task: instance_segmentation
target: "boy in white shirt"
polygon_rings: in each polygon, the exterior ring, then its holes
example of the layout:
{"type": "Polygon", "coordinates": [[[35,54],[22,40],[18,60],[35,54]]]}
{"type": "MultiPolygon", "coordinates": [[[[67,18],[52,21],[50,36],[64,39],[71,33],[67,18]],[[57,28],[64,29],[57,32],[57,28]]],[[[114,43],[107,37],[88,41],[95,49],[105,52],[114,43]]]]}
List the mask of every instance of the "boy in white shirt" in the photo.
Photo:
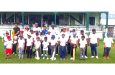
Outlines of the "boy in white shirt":
{"type": "Polygon", "coordinates": [[[7,31],[6,34],[3,38],[4,45],[4,49],[6,49],[6,42],[8,41],[7,36],[9,36],[9,33],[7,31]]]}
{"type": "Polygon", "coordinates": [[[86,39],[85,41],[85,36],[81,36],[81,39],[79,40],[80,50],[80,59],[85,59],[85,48],[87,44],[86,39]]]}
{"type": "Polygon", "coordinates": [[[23,53],[25,42],[25,41],[22,35],[20,35],[18,41],[18,46],[17,44],[18,48],[18,53],[19,59],[23,59],[23,53]]]}
{"type": "Polygon", "coordinates": [[[92,29],[92,34],[89,35],[89,38],[91,50],[92,55],[91,58],[94,58],[95,55],[98,60],[97,46],[99,46],[99,39],[97,33],[96,35],[96,30],[94,29],[92,29]]]}
{"type": "Polygon", "coordinates": [[[60,47],[59,48],[60,56],[60,60],[65,60],[66,54],[66,46],[68,39],[66,38],[64,33],[62,33],[62,35],[60,39],[59,40],[60,47]]]}
{"type": "Polygon", "coordinates": [[[36,37],[36,39],[34,43],[35,45],[36,56],[35,59],[39,60],[40,58],[40,50],[41,44],[40,37],[36,37]]]}
{"type": "Polygon", "coordinates": [[[48,47],[49,43],[46,36],[45,38],[44,36],[44,39],[42,43],[43,47],[43,58],[44,60],[46,55],[48,61],[49,58],[48,57],[48,47]]]}
{"type": "Polygon", "coordinates": [[[56,60],[55,53],[56,55],[56,46],[57,40],[55,39],[55,35],[52,35],[51,38],[50,42],[51,44],[50,48],[51,50],[52,57],[49,59],[53,60],[56,60]]]}
{"type": "Polygon", "coordinates": [[[12,53],[12,46],[13,42],[11,40],[11,36],[7,36],[8,41],[6,43],[6,49],[5,54],[6,52],[6,58],[11,57],[12,53]]]}
{"type": "Polygon", "coordinates": [[[112,44],[114,43],[112,38],[111,37],[109,33],[107,33],[107,37],[104,38],[104,53],[103,58],[105,59],[109,59],[109,54],[112,44]]]}
{"type": "MultiPolygon", "coordinates": [[[[85,34],[83,29],[82,31],[81,29],[80,34],[78,37],[79,40],[83,39],[80,37],[85,36],[85,40],[86,40],[88,45],[89,41],[88,35],[85,34]]],[[[87,46],[86,44],[85,51],[85,58],[89,58],[87,56],[87,46]]]]}
{"type": "Polygon", "coordinates": [[[28,37],[26,43],[27,41],[26,46],[26,48],[27,58],[32,58],[32,47],[33,39],[31,38],[31,34],[28,34],[28,37]]]}

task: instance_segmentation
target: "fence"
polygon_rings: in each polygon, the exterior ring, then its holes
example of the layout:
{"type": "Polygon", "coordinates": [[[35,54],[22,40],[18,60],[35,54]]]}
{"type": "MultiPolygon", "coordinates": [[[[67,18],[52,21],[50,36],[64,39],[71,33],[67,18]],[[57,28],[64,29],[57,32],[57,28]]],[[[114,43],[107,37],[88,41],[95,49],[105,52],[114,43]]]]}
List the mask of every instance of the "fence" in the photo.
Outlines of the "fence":
{"type": "MultiPolygon", "coordinates": [[[[60,31],[60,29],[64,27],[72,29],[76,29],[78,32],[79,34],[80,30],[84,30],[86,32],[84,33],[90,34],[91,30],[94,28],[95,28],[99,37],[100,38],[101,38],[105,37],[105,33],[106,29],[105,31],[105,26],[89,26],[89,31],[86,31],[86,27],[84,26],[62,26],[58,25],[57,24],[56,29],[60,31]]],[[[11,35],[12,30],[14,26],[15,25],[0,25],[0,36],[4,36],[3,35],[7,30],[10,34],[11,35]]],[[[112,32],[110,33],[112,33],[114,38],[115,38],[115,26],[108,26],[108,30],[112,32]]],[[[22,30],[23,27],[20,25],[19,26],[22,30]]],[[[50,28],[50,27],[49,26],[49,28],[50,28]]]]}

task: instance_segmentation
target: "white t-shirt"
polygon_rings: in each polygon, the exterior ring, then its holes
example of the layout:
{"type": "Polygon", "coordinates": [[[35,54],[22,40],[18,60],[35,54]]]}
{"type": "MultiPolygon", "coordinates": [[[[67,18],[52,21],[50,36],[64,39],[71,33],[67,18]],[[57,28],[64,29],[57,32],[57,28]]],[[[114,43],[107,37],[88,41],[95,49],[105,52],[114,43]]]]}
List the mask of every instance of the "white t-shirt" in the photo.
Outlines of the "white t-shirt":
{"type": "Polygon", "coordinates": [[[18,42],[18,48],[24,48],[24,46],[25,40],[23,38],[22,41],[19,37],[18,42]]]}
{"type": "Polygon", "coordinates": [[[91,34],[89,35],[90,41],[90,43],[95,44],[96,44],[98,40],[97,39],[99,38],[97,34],[91,34]]]}
{"type": "Polygon", "coordinates": [[[87,43],[85,39],[84,40],[80,40],[79,42],[80,44],[80,48],[85,48],[85,47],[87,43]]]}
{"type": "Polygon", "coordinates": [[[23,34],[25,39],[29,38],[28,37],[28,34],[31,34],[30,31],[26,31],[26,29],[23,34]]]}
{"type": "Polygon", "coordinates": [[[57,40],[55,39],[53,40],[52,38],[50,41],[51,45],[55,45],[57,42],[57,40]]]}
{"type": "Polygon", "coordinates": [[[36,40],[34,43],[35,45],[35,49],[36,49],[40,48],[41,44],[41,42],[36,40]]]}
{"type": "Polygon", "coordinates": [[[105,37],[107,38],[104,38],[105,47],[111,47],[112,45],[112,43],[114,43],[112,38],[105,37]]]}
{"type": "Polygon", "coordinates": [[[28,39],[27,37],[27,42],[26,46],[32,46],[33,39],[32,38],[28,39]]]}
{"type": "Polygon", "coordinates": [[[46,36],[48,41],[48,43],[51,39],[51,34],[49,35],[48,33],[46,36]]]}
{"type": "Polygon", "coordinates": [[[7,37],[4,37],[4,44],[6,47],[6,42],[8,41],[7,37]]]}
{"type": "Polygon", "coordinates": [[[59,39],[60,43],[61,46],[65,46],[67,41],[69,40],[65,37],[65,38],[60,37],[62,38],[59,39]]]}
{"type": "Polygon", "coordinates": [[[76,43],[78,40],[77,36],[76,38],[72,37],[69,39],[71,39],[71,43],[76,44],[76,43]]]}
{"type": "Polygon", "coordinates": [[[6,44],[6,48],[8,48],[12,49],[12,46],[13,42],[11,41],[7,41],[6,44]]]}
{"type": "Polygon", "coordinates": [[[49,42],[47,41],[43,41],[42,45],[43,43],[43,50],[48,50],[48,48],[49,42]]]}

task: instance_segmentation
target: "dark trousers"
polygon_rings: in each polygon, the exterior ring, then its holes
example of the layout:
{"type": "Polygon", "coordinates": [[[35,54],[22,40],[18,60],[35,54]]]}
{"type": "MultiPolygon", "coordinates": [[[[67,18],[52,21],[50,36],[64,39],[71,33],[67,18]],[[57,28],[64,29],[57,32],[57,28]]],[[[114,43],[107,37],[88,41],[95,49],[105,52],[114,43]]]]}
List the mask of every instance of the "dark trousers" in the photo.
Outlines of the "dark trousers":
{"type": "Polygon", "coordinates": [[[66,57],[66,46],[61,46],[59,47],[60,53],[60,58],[62,58],[62,59],[66,57]]]}
{"type": "Polygon", "coordinates": [[[48,55],[51,55],[51,44],[49,44],[48,47],[48,55]]]}
{"type": "Polygon", "coordinates": [[[24,54],[26,54],[26,44],[27,42],[25,38],[24,50],[24,54]]]}
{"type": "Polygon", "coordinates": [[[16,54],[16,50],[17,44],[13,44],[13,50],[12,48],[13,51],[11,52],[16,54]]]}
{"type": "Polygon", "coordinates": [[[27,51],[26,49],[27,57],[27,58],[31,58],[32,57],[32,53],[31,46],[27,46],[27,51]]]}
{"type": "Polygon", "coordinates": [[[90,43],[91,51],[92,56],[97,56],[97,44],[91,44],[90,43]]]}
{"type": "Polygon", "coordinates": [[[107,56],[105,57],[109,56],[109,53],[111,48],[109,47],[105,47],[104,50],[104,56],[107,56]]]}
{"type": "Polygon", "coordinates": [[[59,52],[59,45],[57,45],[56,48],[56,54],[60,53],[59,52]]]}
{"type": "Polygon", "coordinates": [[[41,54],[43,54],[43,44],[41,42],[41,54]]]}
{"type": "Polygon", "coordinates": [[[87,45],[85,48],[85,56],[87,56],[87,45]]]}
{"type": "Polygon", "coordinates": [[[69,55],[71,52],[71,44],[69,43],[67,45],[67,49],[69,55]]]}
{"type": "Polygon", "coordinates": [[[72,44],[70,44],[70,52],[72,58],[73,56],[73,51],[74,45],[72,44]]]}

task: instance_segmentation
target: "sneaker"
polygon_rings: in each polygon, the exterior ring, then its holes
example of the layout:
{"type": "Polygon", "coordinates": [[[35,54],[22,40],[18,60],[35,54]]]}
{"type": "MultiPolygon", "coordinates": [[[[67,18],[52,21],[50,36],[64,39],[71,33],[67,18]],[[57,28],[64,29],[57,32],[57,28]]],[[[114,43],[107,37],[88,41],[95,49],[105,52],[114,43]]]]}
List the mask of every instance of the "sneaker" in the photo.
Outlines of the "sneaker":
{"type": "Polygon", "coordinates": [[[89,57],[85,56],[86,59],[89,57]]]}
{"type": "Polygon", "coordinates": [[[43,56],[43,54],[40,55],[43,56]]]}
{"type": "Polygon", "coordinates": [[[56,55],[58,55],[57,53],[56,55]]]}
{"type": "Polygon", "coordinates": [[[106,59],[109,59],[109,56],[107,56],[106,59]]]}
{"type": "Polygon", "coordinates": [[[56,58],[55,56],[53,60],[56,60],[56,58]]]}
{"type": "Polygon", "coordinates": [[[62,61],[62,58],[60,58],[60,61],[62,61]]]}
{"type": "Polygon", "coordinates": [[[45,57],[42,58],[45,59],[45,57]]]}
{"type": "Polygon", "coordinates": [[[106,59],[106,56],[103,56],[103,59],[106,59]]]}
{"type": "Polygon", "coordinates": [[[47,57],[47,54],[44,55],[47,57]]]}
{"type": "Polygon", "coordinates": [[[96,59],[98,59],[98,56],[96,56],[96,59]]]}
{"type": "Polygon", "coordinates": [[[47,61],[49,59],[47,56],[47,61]]]}
{"type": "Polygon", "coordinates": [[[73,60],[72,56],[70,59],[71,60],[73,60]]]}
{"type": "Polygon", "coordinates": [[[91,56],[91,58],[94,58],[94,56],[91,56]]]}
{"type": "Polygon", "coordinates": [[[51,57],[50,59],[52,60],[54,58],[51,57]]]}

